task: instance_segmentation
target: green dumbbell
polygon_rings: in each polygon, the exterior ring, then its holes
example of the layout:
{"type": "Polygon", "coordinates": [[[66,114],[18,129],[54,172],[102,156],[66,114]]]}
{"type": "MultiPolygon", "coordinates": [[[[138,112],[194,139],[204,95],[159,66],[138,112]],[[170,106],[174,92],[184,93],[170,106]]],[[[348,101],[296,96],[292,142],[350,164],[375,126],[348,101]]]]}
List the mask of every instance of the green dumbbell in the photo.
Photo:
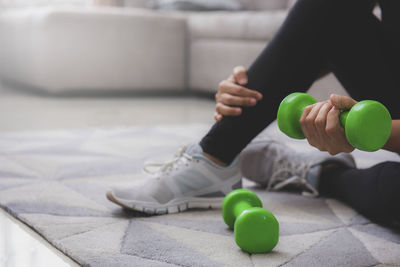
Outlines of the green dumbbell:
{"type": "Polygon", "coordinates": [[[278,242],[279,236],[279,223],[273,214],[267,210],[262,208],[262,203],[256,194],[246,189],[236,189],[227,195],[224,199],[222,206],[222,215],[225,222],[231,229],[234,229],[235,240],[238,246],[243,250],[250,253],[265,253],[270,251],[275,247],[278,242]]]}
{"type": "MultiPolygon", "coordinates": [[[[386,107],[379,102],[371,100],[363,100],[354,105],[349,111],[342,111],[339,118],[342,126],[344,127],[347,140],[354,147],[364,151],[376,151],[383,147],[386,143],[390,136],[392,124],[391,116],[386,107]]],[[[290,137],[298,139],[304,139],[305,137],[302,131],[299,121],[304,109],[304,108],[317,102],[310,94],[296,92],[289,95],[283,99],[279,107],[277,115],[277,123],[281,131],[290,137]]]]}

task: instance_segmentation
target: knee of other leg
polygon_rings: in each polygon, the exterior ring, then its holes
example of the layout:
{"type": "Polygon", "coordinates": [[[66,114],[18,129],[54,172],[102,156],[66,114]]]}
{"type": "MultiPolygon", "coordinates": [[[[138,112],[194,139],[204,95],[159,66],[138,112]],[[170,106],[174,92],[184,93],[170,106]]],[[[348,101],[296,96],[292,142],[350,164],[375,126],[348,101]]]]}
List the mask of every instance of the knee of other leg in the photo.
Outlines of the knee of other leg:
{"type": "Polygon", "coordinates": [[[377,189],[379,197],[379,203],[383,213],[390,213],[395,211],[393,210],[400,210],[400,176],[399,178],[400,170],[400,162],[395,162],[389,161],[391,162],[385,162],[380,164],[380,169],[378,175],[378,180],[377,189]]]}

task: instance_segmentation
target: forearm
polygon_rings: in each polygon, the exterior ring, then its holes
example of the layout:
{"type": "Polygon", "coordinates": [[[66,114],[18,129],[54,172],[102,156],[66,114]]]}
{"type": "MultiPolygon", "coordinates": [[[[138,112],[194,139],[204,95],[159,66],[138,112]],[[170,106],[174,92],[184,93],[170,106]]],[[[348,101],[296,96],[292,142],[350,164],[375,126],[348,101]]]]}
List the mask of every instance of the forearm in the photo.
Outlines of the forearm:
{"type": "Polygon", "coordinates": [[[400,120],[393,120],[392,123],[392,129],[391,134],[388,141],[383,148],[383,149],[394,152],[399,153],[400,153],[400,120]]]}

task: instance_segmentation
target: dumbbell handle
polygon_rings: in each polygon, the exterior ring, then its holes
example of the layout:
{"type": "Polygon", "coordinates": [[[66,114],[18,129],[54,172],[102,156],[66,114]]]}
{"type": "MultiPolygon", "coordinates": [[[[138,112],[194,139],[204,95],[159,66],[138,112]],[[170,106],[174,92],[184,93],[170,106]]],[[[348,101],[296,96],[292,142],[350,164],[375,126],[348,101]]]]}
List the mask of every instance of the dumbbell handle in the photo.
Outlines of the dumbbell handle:
{"type": "Polygon", "coordinates": [[[349,111],[342,111],[339,116],[339,120],[342,127],[345,128],[347,117],[349,115],[349,111]]]}
{"type": "Polygon", "coordinates": [[[222,206],[222,215],[225,222],[229,227],[229,228],[234,229],[234,225],[236,221],[244,211],[257,207],[262,208],[262,203],[256,194],[246,189],[236,189],[227,195],[224,199],[222,206]]]}
{"type": "Polygon", "coordinates": [[[242,212],[243,212],[248,209],[252,208],[252,207],[249,203],[244,201],[241,201],[237,203],[236,204],[233,209],[233,213],[236,219],[242,212]]]}

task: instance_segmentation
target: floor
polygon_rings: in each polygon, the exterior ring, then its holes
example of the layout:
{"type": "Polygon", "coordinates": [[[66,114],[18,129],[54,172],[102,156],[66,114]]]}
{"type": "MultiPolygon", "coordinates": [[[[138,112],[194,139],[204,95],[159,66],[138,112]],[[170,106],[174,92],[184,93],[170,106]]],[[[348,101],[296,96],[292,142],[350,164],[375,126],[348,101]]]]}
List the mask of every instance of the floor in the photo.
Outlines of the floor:
{"type": "Polygon", "coordinates": [[[50,129],[71,128],[102,127],[141,125],[172,123],[204,122],[209,123],[213,121],[213,117],[215,104],[210,97],[200,97],[162,96],[153,95],[140,97],[136,95],[129,96],[125,95],[112,97],[101,96],[95,97],[84,96],[78,97],[61,97],[40,95],[22,90],[16,90],[0,85],[0,131],[26,131],[50,129]]]}
{"type": "MultiPolygon", "coordinates": [[[[64,97],[48,96],[23,90],[18,90],[0,84],[0,133],[10,132],[52,130],[70,128],[87,128],[128,126],[141,125],[164,124],[199,123],[212,123],[215,104],[210,97],[178,96],[163,97],[159,96],[117,96],[113,97],[97,96],[64,97]]],[[[28,227],[13,218],[0,208],[0,266],[11,267],[32,265],[45,267],[50,266],[76,266],[76,264],[50,245],[42,238],[28,227]]]]}

